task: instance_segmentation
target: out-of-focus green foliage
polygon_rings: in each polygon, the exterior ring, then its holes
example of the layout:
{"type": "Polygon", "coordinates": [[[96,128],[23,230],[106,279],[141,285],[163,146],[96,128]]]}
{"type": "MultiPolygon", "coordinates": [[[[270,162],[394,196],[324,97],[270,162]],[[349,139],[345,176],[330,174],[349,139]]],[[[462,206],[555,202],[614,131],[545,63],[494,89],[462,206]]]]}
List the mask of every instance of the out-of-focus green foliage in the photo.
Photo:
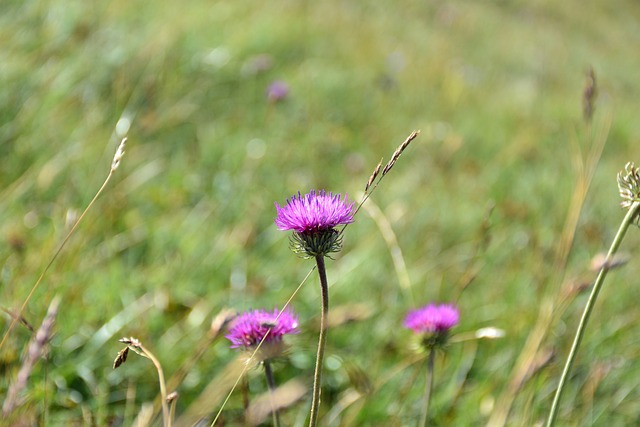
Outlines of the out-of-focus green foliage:
{"type": "MultiPolygon", "coordinates": [[[[390,248],[369,211],[363,209],[346,231],[343,251],[327,264],[333,313],[354,319],[332,327],[329,333],[323,397],[323,425],[412,425],[419,415],[425,365],[413,357],[411,333],[400,326],[407,310],[431,301],[456,301],[461,311],[460,337],[489,326],[505,330],[504,339],[457,342],[437,358],[431,425],[483,425],[507,392],[515,364],[545,302],[553,301],[555,314],[539,352],[555,351],[556,358],[533,373],[515,395],[507,425],[533,425],[544,418],[586,296],[566,289],[593,281],[589,260],[608,246],[622,216],[614,177],[627,161],[639,160],[638,139],[640,6],[634,1],[592,2],[388,1],[370,2],[128,1],[8,0],[0,10],[0,272],[0,306],[15,313],[69,229],[105,179],[117,144],[125,133],[129,138],[126,155],[111,182],[50,270],[22,315],[37,329],[54,295],[63,297],[47,360],[33,370],[20,414],[55,425],[130,425],[143,404],[159,395],[154,366],[133,354],[119,370],[111,369],[122,336],[136,336],[160,359],[168,378],[188,367],[188,373],[179,386],[178,415],[213,416],[221,406],[206,387],[229,369],[235,354],[223,339],[207,345],[210,321],[223,309],[280,308],[313,265],[289,252],[287,236],[274,227],[275,205],[297,192],[321,187],[358,198],[373,168],[384,155],[385,160],[414,128],[422,131],[373,195],[370,206],[379,207],[395,233],[412,289],[402,289],[390,248]],[[581,171],[602,135],[609,135],[575,228],[575,238],[565,265],[561,260],[562,236],[581,171]],[[582,97],[588,68],[595,70],[598,91],[591,125],[583,120],[582,97]],[[265,92],[276,79],[288,84],[288,98],[270,103],[265,92]]],[[[636,299],[639,273],[638,230],[631,230],[623,246],[631,263],[611,274],[596,309],[564,401],[561,425],[636,425],[639,419],[640,331],[636,299]]],[[[301,318],[302,332],[291,340],[288,360],[274,366],[279,384],[296,377],[311,384],[319,310],[318,278],[312,275],[292,303],[301,318]]],[[[31,333],[18,324],[0,350],[0,397],[14,380],[31,333]]],[[[242,391],[234,392],[223,414],[228,426],[242,423],[242,391]]],[[[306,399],[281,413],[285,426],[302,422],[309,407],[306,399]]],[[[247,375],[251,397],[266,389],[258,368],[247,375]]],[[[3,313],[0,324],[4,335],[12,318],[3,313]]]]}

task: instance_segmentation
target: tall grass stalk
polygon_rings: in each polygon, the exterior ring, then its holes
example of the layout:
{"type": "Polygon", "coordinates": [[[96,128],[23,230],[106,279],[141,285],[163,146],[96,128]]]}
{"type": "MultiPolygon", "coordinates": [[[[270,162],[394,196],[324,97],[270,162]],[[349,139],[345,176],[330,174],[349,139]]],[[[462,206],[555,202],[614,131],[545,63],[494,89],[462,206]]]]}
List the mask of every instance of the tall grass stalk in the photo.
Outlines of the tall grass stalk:
{"type": "Polygon", "coordinates": [[[106,187],[119,165],[123,156],[127,139],[126,137],[121,140],[114,156],[108,175],[101,186],[83,212],[79,217],[50,260],[33,286],[18,312],[14,316],[0,343],[1,350],[9,335],[22,315],[26,307],[48,271],[80,224],[88,212],[93,206],[98,198],[106,187]]]}
{"type": "Polygon", "coordinates": [[[605,261],[602,266],[594,284],[580,321],[566,362],[557,388],[546,425],[547,427],[551,427],[555,426],[562,394],[566,385],[566,381],[573,366],[577,353],[585,332],[587,324],[598,296],[611,265],[614,255],[617,251],[629,227],[637,218],[640,211],[640,201],[635,201],[630,206],[621,224],[609,250],[605,261]]]}
{"type": "Polygon", "coordinates": [[[172,421],[173,420],[175,419],[175,410],[178,397],[178,393],[174,391],[174,392],[170,393],[165,400],[166,400],[169,405],[169,409],[168,420],[172,421]]]}

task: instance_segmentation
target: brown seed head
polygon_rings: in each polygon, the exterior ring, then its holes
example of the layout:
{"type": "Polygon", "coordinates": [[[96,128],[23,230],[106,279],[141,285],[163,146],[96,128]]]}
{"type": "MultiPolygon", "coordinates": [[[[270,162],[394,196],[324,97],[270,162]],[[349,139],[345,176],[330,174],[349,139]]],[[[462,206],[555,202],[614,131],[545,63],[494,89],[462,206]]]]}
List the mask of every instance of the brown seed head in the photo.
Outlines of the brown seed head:
{"type": "Polygon", "coordinates": [[[392,168],[402,153],[417,136],[421,131],[417,130],[411,133],[401,145],[397,148],[393,154],[391,159],[385,166],[382,172],[382,176],[386,175],[392,168]]]}
{"type": "Polygon", "coordinates": [[[125,347],[120,351],[118,352],[117,356],[114,361],[113,365],[113,369],[117,369],[120,366],[125,362],[126,362],[129,350],[129,347],[125,347]]]}
{"type": "Polygon", "coordinates": [[[379,173],[382,165],[382,158],[381,161],[380,161],[371,175],[365,187],[365,191],[366,193],[375,180],[379,173]]]}

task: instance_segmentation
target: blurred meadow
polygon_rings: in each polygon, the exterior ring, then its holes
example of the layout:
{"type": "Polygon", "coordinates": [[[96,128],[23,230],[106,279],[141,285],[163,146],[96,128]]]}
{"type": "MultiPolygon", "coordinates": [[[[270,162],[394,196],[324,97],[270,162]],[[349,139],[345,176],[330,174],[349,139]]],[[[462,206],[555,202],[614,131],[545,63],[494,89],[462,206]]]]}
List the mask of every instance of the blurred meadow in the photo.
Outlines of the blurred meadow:
{"type": "MultiPolygon", "coordinates": [[[[638,113],[640,56],[640,4],[633,1],[377,1],[155,1],[5,0],[0,13],[0,327],[6,338],[0,350],[0,397],[3,401],[23,362],[33,332],[20,322],[7,334],[11,323],[52,256],[106,177],[118,143],[127,135],[126,155],[111,180],[45,276],[21,315],[37,331],[55,295],[62,299],[46,357],[35,365],[17,408],[3,424],[127,426],[147,416],[161,426],[157,374],[151,362],[134,354],[116,371],[112,366],[123,336],[137,337],[161,362],[171,391],[177,390],[176,425],[210,425],[239,372],[238,355],[223,337],[212,338],[211,323],[224,310],[282,307],[314,264],[290,253],[287,233],[276,230],[274,203],[315,188],[345,194],[358,201],[373,168],[415,129],[422,130],[345,232],[343,250],[327,262],[331,310],[320,425],[405,426],[418,422],[425,371],[425,357],[415,353],[412,333],[401,326],[406,311],[433,301],[457,303],[462,315],[447,351],[437,356],[433,399],[429,415],[431,426],[534,426],[544,421],[594,274],[590,260],[607,249],[623,216],[615,177],[628,161],[640,161],[638,113]],[[597,88],[592,119],[585,118],[583,99],[592,68],[597,88]],[[266,95],[272,82],[285,82],[289,92],[281,99],[266,95]],[[503,330],[502,339],[476,338],[481,327],[503,330]]],[[[640,312],[637,308],[640,230],[632,226],[621,248],[631,262],[611,273],[599,299],[562,402],[559,423],[564,426],[627,426],[640,425],[640,312]]],[[[318,278],[314,272],[291,303],[300,317],[301,333],[290,338],[287,357],[274,365],[277,383],[303,384],[306,393],[281,412],[283,425],[303,426],[308,415],[319,314],[318,278]]],[[[244,403],[267,390],[259,369],[251,369],[224,408],[217,425],[244,425],[244,403]]]]}

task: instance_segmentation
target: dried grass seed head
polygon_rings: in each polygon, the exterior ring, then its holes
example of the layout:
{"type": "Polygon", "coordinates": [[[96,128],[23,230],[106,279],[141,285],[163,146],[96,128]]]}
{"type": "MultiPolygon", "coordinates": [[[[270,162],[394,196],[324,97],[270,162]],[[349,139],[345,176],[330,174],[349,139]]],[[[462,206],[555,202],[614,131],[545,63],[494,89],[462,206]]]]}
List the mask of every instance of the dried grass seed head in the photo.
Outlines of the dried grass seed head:
{"type": "Polygon", "coordinates": [[[113,365],[113,369],[116,369],[124,363],[126,362],[129,350],[129,347],[124,348],[118,352],[117,356],[114,361],[113,365]]]}
{"type": "Polygon", "coordinates": [[[371,175],[365,187],[365,192],[367,192],[377,177],[379,173],[382,166],[382,158],[371,175]]]}
{"type": "Polygon", "coordinates": [[[112,162],[111,169],[112,172],[115,171],[118,167],[125,153],[125,149],[127,138],[128,137],[124,137],[121,141],[117,149],[112,162]]]}
{"type": "Polygon", "coordinates": [[[388,163],[385,166],[382,172],[382,176],[386,175],[392,168],[398,160],[400,156],[413,140],[417,137],[420,132],[419,130],[416,130],[411,133],[401,145],[396,149],[388,163]]]}

